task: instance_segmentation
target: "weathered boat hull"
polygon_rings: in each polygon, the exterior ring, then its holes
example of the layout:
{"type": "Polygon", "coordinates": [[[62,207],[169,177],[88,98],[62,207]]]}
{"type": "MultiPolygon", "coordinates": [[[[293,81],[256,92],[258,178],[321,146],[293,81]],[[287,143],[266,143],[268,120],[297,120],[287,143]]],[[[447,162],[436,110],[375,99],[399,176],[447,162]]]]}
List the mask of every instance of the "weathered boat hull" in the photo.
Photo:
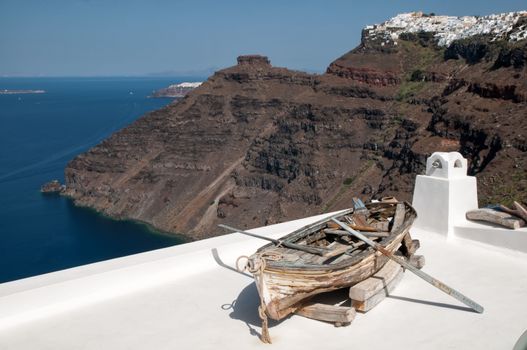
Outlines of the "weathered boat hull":
{"type": "MultiPolygon", "coordinates": [[[[268,316],[273,319],[279,320],[292,313],[301,306],[302,301],[314,295],[339,289],[351,286],[368,278],[379,271],[384,265],[388,259],[380,253],[374,252],[358,263],[348,268],[332,272],[307,273],[287,273],[283,271],[274,271],[267,268],[262,275],[255,275],[256,286],[263,286],[263,290],[259,290],[259,294],[263,296],[268,316]],[[263,277],[263,281],[259,280],[263,277]]],[[[405,234],[401,234],[399,238],[394,241],[388,249],[394,253],[405,234]]]]}
{"type": "MultiPolygon", "coordinates": [[[[385,256],[371,248],[367,248],[356,258],[356,262],[348,265],[336,268],[322,265],[318,267],[314,266],[307,268],[284,267],[272,261],[266,261],[260,271],[254,274],[255,281],[260,295],[265,305],[265,312],[272,319],[279,320],[294,312],[299,308],[303,306],[302,302],[314,295],[351,286],[368,278],[379,271],[388,260],[385,256]]],[[[414,216],[409,220],[400,229],[389,238],[385,248],[393,253],[398,249],[404,237],[408,232],[414,216]]],[[[258,258],[257,253],[253,258],[258,258]]],[[[255,266],[259,263],[254,261],[255,266]]]]}

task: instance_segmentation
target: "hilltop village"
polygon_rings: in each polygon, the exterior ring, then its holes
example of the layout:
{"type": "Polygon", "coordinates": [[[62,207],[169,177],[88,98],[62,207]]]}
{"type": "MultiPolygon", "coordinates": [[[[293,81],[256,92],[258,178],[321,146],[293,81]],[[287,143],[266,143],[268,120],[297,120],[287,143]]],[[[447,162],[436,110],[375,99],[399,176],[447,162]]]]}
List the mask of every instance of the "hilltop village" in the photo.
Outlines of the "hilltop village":
{"type": "Polygon", "coordinates": [[[397,40],[402,33],[417,33],[422,32],[433,33],[437,41],[439,46],[449,46],[453,41],[479,35],[487,35],[491,36],[491,40],[507,37],[511,41],[516,41],[527,39],[527,11],[520,11],[479,17],[475,16],[464,16],[460,17],[452,16],[437,16],[432,14],[428,15],[422,12],[402,13],[380,24],[367,26],[364,31],[366,36],[372,38],[384,38],[387,42],[391,41],[397,44],[397,40]]]}

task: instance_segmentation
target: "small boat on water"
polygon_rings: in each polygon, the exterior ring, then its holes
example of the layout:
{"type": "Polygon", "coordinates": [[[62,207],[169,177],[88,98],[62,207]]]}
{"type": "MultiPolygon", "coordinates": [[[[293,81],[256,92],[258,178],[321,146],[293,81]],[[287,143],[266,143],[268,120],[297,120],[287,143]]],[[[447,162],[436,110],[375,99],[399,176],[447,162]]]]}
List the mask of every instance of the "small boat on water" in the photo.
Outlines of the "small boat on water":
{"type": "Polygon", "coordinates": [[[392,253],[401,248],[404,252],[404,245],[411,240],[409,230],[416,216],[415,210],[407,202],[399,202],[392,200],[363,205],[361,201],[355,202],[354,208],[346,210],[334,216],[304,227],[260,248],[247,259],[247,268],[253,273],[261,300],[260,316],[280,320],[302,307],[307,300],[318,294],[351,286],[370,277],[380,270],[387,261],[387,257],[345,231],[331,219],[335,218],[360,232],[392,253]]]}

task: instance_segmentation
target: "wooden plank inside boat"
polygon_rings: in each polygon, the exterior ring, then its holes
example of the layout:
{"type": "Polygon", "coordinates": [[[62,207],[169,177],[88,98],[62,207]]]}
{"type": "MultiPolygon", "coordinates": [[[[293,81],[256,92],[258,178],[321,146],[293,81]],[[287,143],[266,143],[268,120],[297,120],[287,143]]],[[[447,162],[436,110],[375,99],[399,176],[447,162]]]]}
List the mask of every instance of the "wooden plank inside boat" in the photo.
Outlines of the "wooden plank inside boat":
{"type": "Polygon", "coordinates": [[[393,220],[392,228],[391,232],[396,232],[402,225],[404,223],[405,213],[405,208],[404,203],[398,203],[396,206],[395,214],[393,220]]]}
{"type": "MultiPolygon", "coordinates": [[[[349,226],[356,230],[363,231],[362,234],[367,237],[388,237],[390,233],[386,232],[378,232],[374,230],[370,232],[368,227],[368,231],[364,231],[359,228],[359,229],[349,226]]],[[[340,236],[349,236],[349,235],[346,231],[342,230],[330,229],[324,229],[324,233],[328,234],[332,234],[340,236]]]]}

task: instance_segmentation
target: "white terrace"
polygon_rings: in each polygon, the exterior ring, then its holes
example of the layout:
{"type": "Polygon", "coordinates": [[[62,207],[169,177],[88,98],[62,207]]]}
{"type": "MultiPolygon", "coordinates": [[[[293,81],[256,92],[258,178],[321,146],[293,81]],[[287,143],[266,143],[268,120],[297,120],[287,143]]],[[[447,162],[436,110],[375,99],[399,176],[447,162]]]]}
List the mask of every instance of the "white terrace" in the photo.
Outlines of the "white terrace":
{"type": "MultiPolygon", "coordinates": [[[[467,222],[462,214],[477,205],[475,179],[466,176],[466,162],[457,154],[434,154],[428,165],[427,175],[418,176],[414,198],[414,204],[420,216],[411,232],[422,243],[418,253],[426,256],[424,271],[459,290],[485,307],[484,314],[477,314],[407,271],[402,281],[391,295],[369,313],[357,315],[351,326],[336,328],[332,325],[296,316],[271,324],[272,345],[262,344],[259,339],[260,323],[257,310],[259,299],[252,278],[236,271],[234,265],[237,256],[252,254],[263,242],[240,234],[233,234],[34,277],[0,285],[0,349],[247,349],[251,348],[288,349],[511,349],[527,327],[527,229],[509,230],[467,222]]],[[[276,238],[323,217],[318,216],[255,229],[254,232],[276,238]]]]}

